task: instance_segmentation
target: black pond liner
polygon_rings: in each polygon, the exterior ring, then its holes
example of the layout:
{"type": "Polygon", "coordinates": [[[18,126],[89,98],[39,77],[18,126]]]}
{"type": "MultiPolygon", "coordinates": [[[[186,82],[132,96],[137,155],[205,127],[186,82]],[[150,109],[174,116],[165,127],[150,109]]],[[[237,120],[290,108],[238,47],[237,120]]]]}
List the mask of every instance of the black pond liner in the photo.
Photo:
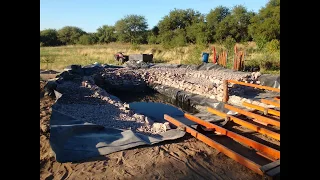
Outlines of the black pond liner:
{"type": "Polygon", "coordinates": [[[176,107],[181,109],[186,112],[191,113],[196,113],[200,112],[195,108],[195,106],[183,101],[181,101],[177,98],[172,98],[160,93],[153,89],[149,88],[143,92],[137,92],[119,91],[113,90],[115,91],[107,92],[119,98],[121,101],[129,104],[132,103],[142,102],[147,103],[149,102],[158,103],[168,104],[176,107]]]}

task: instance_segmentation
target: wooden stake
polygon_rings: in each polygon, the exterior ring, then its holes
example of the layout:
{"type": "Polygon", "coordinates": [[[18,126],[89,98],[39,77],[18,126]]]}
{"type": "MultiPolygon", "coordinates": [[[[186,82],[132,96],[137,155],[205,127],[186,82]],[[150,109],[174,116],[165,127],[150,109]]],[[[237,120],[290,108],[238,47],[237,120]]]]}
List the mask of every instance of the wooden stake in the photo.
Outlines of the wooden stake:
{"type": "Polygon", "coordinates": [[[229,99],[228,94],[228,80],[224,80],[223,83],[223,102],[226,103],[227,103],[229,99]]]}

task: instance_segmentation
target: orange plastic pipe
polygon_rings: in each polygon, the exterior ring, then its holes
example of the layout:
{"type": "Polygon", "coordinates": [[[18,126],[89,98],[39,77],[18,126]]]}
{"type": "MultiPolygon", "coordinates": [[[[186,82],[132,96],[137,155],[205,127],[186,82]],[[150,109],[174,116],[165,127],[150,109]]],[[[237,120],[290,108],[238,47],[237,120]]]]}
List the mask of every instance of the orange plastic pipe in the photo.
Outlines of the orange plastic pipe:
{"type": "Polygon", "coordinates": [[[272,87],[265,86],[254,84],[246,83],[233,80],[228,80],[228,82],[236,84],[240,84],[241,85],[253,87],[261,89],[264,89],[277,92],[280,92],[280,89],[276,88],[272,88],[272,87]]]}
{"type": "Polygon", "coordinates": [[[276,102],[269,100],[265,99],[261,99],[262,104],[263,103],[272,105],[276,107],[280,107],[280,104],[276,102]]]}
{"type": "Polygon", "coordinates": [[[204,127],[213,129],[218,132],[231,138],[247,145],[258,151],[265,155],[269,156],[268,160],[269,158],[274,159],[276,160],[280,158],[280,151],[274,149],[255,141],[245,137],[233,132],[219,126],[203,120],[199,118],[186,113],[183,115],[188,119],[201,125],[206,126],[204,127]]]}
{"type": "Polygon", "coordinates": [[[227,114],[219,111],[215,109],[208,107],[207,108],[207,109],[209,112],[217,115],[224,118],[227,117],[231,118],[229,119],[236,123],[247,128],[255,131],[260,133],[271,137],[275,139],[280,141],[280,134],[274,132],[264,128],[248,122],[227,114]]]}
{"type": "Polygon", "coordinates": [[[224,107],[232,111],[235,111],[241,114],[245,115],[249,117],[254,118],[258,120],[262,121],[275,126],[280,127],[280,121],[274,120],[257,114],[238,108],[235,107],[227,104],[226,103],[224,107]]]}
{"type": "Polygon", "coordinates": [[[276,110],[265,108],[261,106],[252,104],[250,103],[244,102],[241,104],[247,107],[253,108],[257,110],[264,111],[262,112],[267,111],[267,113],[278,116],[280,116],[280,111],[276,111],[276,110]]]}
{"type": "Polygon", "coordinates": [[[261,175],[263,175],[263,173],[260,169],[261,166],[252,161],[237,153],[219,143],[211,139],[195,130],[177,120],[173,118],[166,114],[164,114],[164,119],[168,121],[176,126],[185,128],[185,131],[193,136],[199,140],[214,148],[223,153],[234,160],[247,167],[257,173],[261,175]]]}

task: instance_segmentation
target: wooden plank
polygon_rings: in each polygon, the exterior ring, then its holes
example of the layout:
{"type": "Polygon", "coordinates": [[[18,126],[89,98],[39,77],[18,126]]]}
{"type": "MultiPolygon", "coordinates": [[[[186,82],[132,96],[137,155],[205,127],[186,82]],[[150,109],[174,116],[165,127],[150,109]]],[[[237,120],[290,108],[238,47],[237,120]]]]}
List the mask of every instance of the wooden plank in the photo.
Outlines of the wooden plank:
{"type": "Polygon", "coordinates": [[[275,116],[280,116],[280,111],[277,111],[273,109],[265,108],[261,106],[252,104],[250,103],[244,102],[241,104],[247,107],[251,108],[264,112],[266,111],[268,114],[277,115],[275,116]]]}
{"type": "Polygon", "coordinates": [[[269,104],[274,106],[280,108],[280,104],[276,102],[269,100],[265,99],[261,99],[260,101],[265,104],[269,104]]]}
{"type": "Polygon", "coordinates": [[[183,115],[188,119],[207,128],[217,131],[222,134],[227,136],[237,141],[245,144],[251,147],[256,150],[261,152],[263,154],[258,154],[268,159],[272,159],[272,161],[273,161],[280,158],[280,151],[274,149],[265,145],[250,139],[219,126],[203,120],[199,118],[186,113],[183,115]]]}
{"type": "Polygon", "coordinates": [[[243,165],[257,173],[261,175],[263,175],[263,173],[260,169],[261,166],[258,164],[235,152],[232,150],[208,137],[197,131],[186,125],[172,117],[166,114],[164,114],[164,119],[168,121],[186,132],[191,134],[194,137],[212,147],[223,153],[227,156],[238,162],[243,165]]]}
{"type": "Polygon", "coordinates": [[[280,89],[267,86],[265,86],[254,84],[242,82],[234,80],[229,80],[227,81],[234,84],[245,85],[243,86],[248,86],[256,88],[268,90],[276,92],[280,92],[280,89]]]}
{"type": "Polygon", "coordinates": [[[280,160],[276,160],[278,161],[275,161],[266,165],[263,166],[259,169],[263,172],[266,172],[278,166],[280,166],[280,160]]]}
{"type": "Polygon", "coordinates": [[[275,120],[267,117],[256,114],[239,108],[226,104],[225,103],[224,107],[232,111],[234,111],[247,116],[253,118],[258,119],[256,120],[262,121],[275,126],[280,127],[280,121],[275,120]]]}
{"type": "Polygon", "coordinates": [[[269,130],[251,123],[248,122],[227,114],[212,108],[208,107],[207,108],[207,109],[209,112],[224,118],[228,117],[235,123],[245,127],[249,129],[253,130],[262,134],[264,134],[280,141],[280,134],[269,130]]]}

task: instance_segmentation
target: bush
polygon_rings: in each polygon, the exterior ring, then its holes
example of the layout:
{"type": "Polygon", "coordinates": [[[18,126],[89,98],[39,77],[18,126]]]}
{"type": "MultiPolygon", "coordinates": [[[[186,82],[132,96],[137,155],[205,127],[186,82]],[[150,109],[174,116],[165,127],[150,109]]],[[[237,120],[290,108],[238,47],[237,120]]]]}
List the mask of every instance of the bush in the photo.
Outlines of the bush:
{"type": "Polygon", "coordinates": [[[266,53],[262,53],[254,59],[250,61],[245,63],[247,65],[259,65],[260,69],[264,71],[267,70],[280,70],[280,58],[279,54],[275,53],[268,53],[264,52],[266,53]]]}
{"type": "Polygon", "coordinates": [[[235,39],[230,36],[227,36],[227,37],[223,43],[223,44],[225,47],[229,52],[233,52],[233,49],[236,43],[235,39]]]}
{"type": "Polygon", "coordinates": [[[80,36],[78,42],[77,40],[77,44],[86,45],[90,45],[95,43],[94,37],[93,37],[89,35],[85,34],[85,35],[80,36]]]}
{"type": "Polygon", "coordinates": [[[172,40],[171,42],[173,47],[181,47],[185,46],[187,42],[186,43],[186,39],[185,35],[181,34],[180,34],[176,36],[172,39],[172,40]]]}
{"type": "Polygon", "coordinates": [[[56,30],[54,29],[45,29],[47,30],[40,31],[40,46],[56,46],[61,45],[61,43],[58,39],[58,34],[56,30]]]}
{"type": "Polygon", "coordinates": [[[184,61],[184,64],[194,64],[198,65],[202,63],[201,57],[203,50],[203,46],[199,45],[201,46],[197,45],[191,52],[188,58],[186,58],[188,59],[184,61]]]}
{"type": "Polygon", "coordinates": [[[262,50],[265,46],[267,42],[267,38],[265,36],[261,35],[259,36],[254,37],[254,41],[255,41],[257,46],[259,50],[262,50]]]}
{"type": "Polygon", "coordinates": [[[147,39],[148,43],[149,44],[158,44],[159,43],[158,40],[157,36],[153,35],[149,35],[151,36],[148,36],[148,41],[147,39]]]}
{"type": "Polygon", "coordinates": [[[80,28],[72,26],[66,26],[57,31],[58,35],[58,39],[64,44],[68,45],[72,45],[76,44],[79,40],[79,38],[83,35],[87,33],[80,28]]]}
{"type": "Polygon", "coordinates": [[[280,51],[280,43],[277,39],[273,39],[273,40],[267,43],[266,44],[265,49],[266,47],[267,52],[273,53],[279,51],[280,51]]]}

